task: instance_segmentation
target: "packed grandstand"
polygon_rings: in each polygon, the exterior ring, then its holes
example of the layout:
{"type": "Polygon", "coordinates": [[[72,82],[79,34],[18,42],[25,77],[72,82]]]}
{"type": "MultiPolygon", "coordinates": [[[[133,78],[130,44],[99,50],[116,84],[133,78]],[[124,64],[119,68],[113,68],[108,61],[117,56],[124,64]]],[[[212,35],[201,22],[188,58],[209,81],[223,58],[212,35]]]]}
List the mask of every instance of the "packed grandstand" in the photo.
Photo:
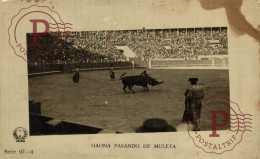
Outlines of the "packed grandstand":
{"type": "Polygon", "coordinates": [[[133,53],[134,51],[136,57],[140,57],[145,60],[152,59],[159,59],[168,58],[186,60],[197,60],[199,55],[228,55],[227,27],[212,27],[210,28],[190,28],[168,29],[151,29],[129,30],[119,30],[97,31],[87,31],[62,33],[62,38],[57,40],[57,33],[49,33],[44,36],[38,36],[37,41],[42,45],[38,46],[29,46],[33,39],[32,34],[27,34],[28,58],[29,61],[38,61],[43,60],[49,56],[53,56],[52,62],[63,61],[73,61],[81,63],[87,63],[93,61],[98,61],[103,59],[124,60],[126,57],[124,53],[124,50],[118,49],[118,46],[123,46],[129,48],[133,53]],[[52,52],[55,56],[48,53],[52,52]],[[50,51],[46,54],[46,50],[50,51]]]}

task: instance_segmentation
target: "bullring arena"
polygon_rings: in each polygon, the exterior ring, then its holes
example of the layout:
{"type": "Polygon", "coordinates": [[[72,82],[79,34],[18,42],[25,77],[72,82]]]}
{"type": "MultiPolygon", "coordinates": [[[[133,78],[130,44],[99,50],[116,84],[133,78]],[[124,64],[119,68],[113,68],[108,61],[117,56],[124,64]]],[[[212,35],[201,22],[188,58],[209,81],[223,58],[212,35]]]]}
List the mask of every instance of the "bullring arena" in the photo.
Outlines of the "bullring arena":
{"type": "MultiPolygon", "coordinates": [[[[175,30],[166,30],[116,31],[111,32],[112,43],[106,43],[107,37],[110,33],[100,32],[85,32],[82,34],[91,34],[87,40],[79,40],[82,35],[74,34],[66,46],[66,53],[62,52],[54,62],[43,61],[41,64],[33,63],[28,64],[29,99],[30,121],[30,131],[31,135],[65,134],[85,134],[108,133],[126,133],[145,132],[142,128],[144,121],[151,119],[160,119],[166,122],[172,131],[181,131],[180,127],[183,114],[185,108],[184,103],[185,98],[184,92],[191,84],[187,81],[191,77],[195,77],[199,78],[199,84],[203,87],[206,99],[212,96],[229,97],[229,79],[228,60],[225,45],[225,34],[226,30],[222,28],[195,29],[181,29],[175,34],[175,30]],[[151,77],[165,82],[159,85],[149,86],[149,92],[143,91],[142,87],[134,85],[133,89],[136,93],[131,95],[130,91],[124,94],[122,82],[118,78],[125,72],[127,76],[136,75],[140,75],[145,69],[151,77]],[[142,37],[151,42],[153,46],[147,45],[145,49],[134,45],[141,41],[134,40],[135,37],[142,37]],[[73,83],[72,78],[74,73],[75,66],[79,66],[80,73],[79,83],[73,83]],[[114,81],[109,79],[109,67],[112,63],[115,67],[114,71],[116,76],[114,81]],[[207,41],[207,44],[197,44],[198,38],[202,41],[207,41]],[[98,46],[93,47],[95,38],[99,41],[98,46]],[[161,54],[152,53],[152,47],[158,48],[153,51],[157,51],[161,54]],[[171,44],[171,38],[179,39],[171,44]],[[190,42],[183,41],[180,39],[187,39],[189,38],[190,42]],[[107,56],[103,52],[109,52],[106,50],[111,50],[107,56]],[[218,45],[211,46],[211,42],[218,45]],[[189,52],[185,51],[186,49],[194,51],[189,52]],[[160,35],[160,40],[155,40],[160,35]],[[127,39],[128,36],[134,39],[127,39]],[[103,48],[98,51],[98,47],[103,48]],[[196,52],[195,49],[201,50],[196,52]],[[179,47],[183,45],[187,47],[179,47]],[[134,56],[130,55],[134,52],[134,56]],[[127,53],[130,57],[126,57],[127,53]],[[102,55],[97,52],[102,52],[102,55]]],[[[211,116],[208,110],[223,110],[230,111],[225,107],[220,108],[220,105],[213,105],[203,110],[201,116],[201,130],[211,130],[211,116]]],[[[30,36],[27,35],[28,41],[30,41],[30,36]]],[[[218,118],[220,121],[224,119],[218,118]]]]}

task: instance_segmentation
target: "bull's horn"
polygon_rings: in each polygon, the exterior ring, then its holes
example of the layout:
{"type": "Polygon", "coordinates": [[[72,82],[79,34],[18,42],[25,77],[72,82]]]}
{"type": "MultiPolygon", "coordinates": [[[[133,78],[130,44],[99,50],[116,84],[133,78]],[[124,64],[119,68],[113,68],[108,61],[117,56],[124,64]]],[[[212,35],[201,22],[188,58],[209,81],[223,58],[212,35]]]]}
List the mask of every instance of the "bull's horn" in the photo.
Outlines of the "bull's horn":
{"type": "Polygon", "coordinates": [[[159,82],[155,85],[158,85],[164,83],[164,81],[160,81],[162,82],[159,82]]]}
{"type": "Polygon", "coordinates": [[[161,81],[161,82],[158,83],[160,84],[165,83],[163,82],[165,81],[161,81]]]}

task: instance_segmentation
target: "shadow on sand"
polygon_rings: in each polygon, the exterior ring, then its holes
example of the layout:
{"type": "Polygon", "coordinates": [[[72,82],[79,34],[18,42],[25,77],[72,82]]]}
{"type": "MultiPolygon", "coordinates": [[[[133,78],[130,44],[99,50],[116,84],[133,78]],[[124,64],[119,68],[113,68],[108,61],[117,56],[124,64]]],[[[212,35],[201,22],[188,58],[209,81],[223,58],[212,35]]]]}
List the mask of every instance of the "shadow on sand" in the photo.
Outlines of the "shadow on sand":
{"type": "Polygon", "coordinates": [[[177,132],[177,129],[174,127],[170,125],[168,125],[168,123],[163,119],[156,118],[153,118],[145,120],[142,126],[137,129],[136,130],[137,133],[156,132],[177,132]]]}

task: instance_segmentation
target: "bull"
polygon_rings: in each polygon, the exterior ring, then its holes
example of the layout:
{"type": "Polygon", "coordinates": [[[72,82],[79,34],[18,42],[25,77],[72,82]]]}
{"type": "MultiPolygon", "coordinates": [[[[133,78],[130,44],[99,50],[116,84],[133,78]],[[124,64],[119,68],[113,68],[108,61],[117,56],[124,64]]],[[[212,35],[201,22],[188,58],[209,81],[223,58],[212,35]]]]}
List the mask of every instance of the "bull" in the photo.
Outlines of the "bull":
{"type": "Polygon", "coordinates": [[[141,86],[143,87],[144,91],[148,91],[148,84],[152,86],[158,85],[163,83],[165,81],[162,81],[160,82],[153,78],[147,75],[141,75],[129,76],[125,76],[125,77],[123,76],[127,73],[125,73],[121,75],[119,80],[122,80],[123,86],[124,84],[123,89],[126,94],[126,87],[128,87],[128,88],[131,92],[132,94],[136,93],[132,90],[132,88],[134,85],[141,86]]]}

